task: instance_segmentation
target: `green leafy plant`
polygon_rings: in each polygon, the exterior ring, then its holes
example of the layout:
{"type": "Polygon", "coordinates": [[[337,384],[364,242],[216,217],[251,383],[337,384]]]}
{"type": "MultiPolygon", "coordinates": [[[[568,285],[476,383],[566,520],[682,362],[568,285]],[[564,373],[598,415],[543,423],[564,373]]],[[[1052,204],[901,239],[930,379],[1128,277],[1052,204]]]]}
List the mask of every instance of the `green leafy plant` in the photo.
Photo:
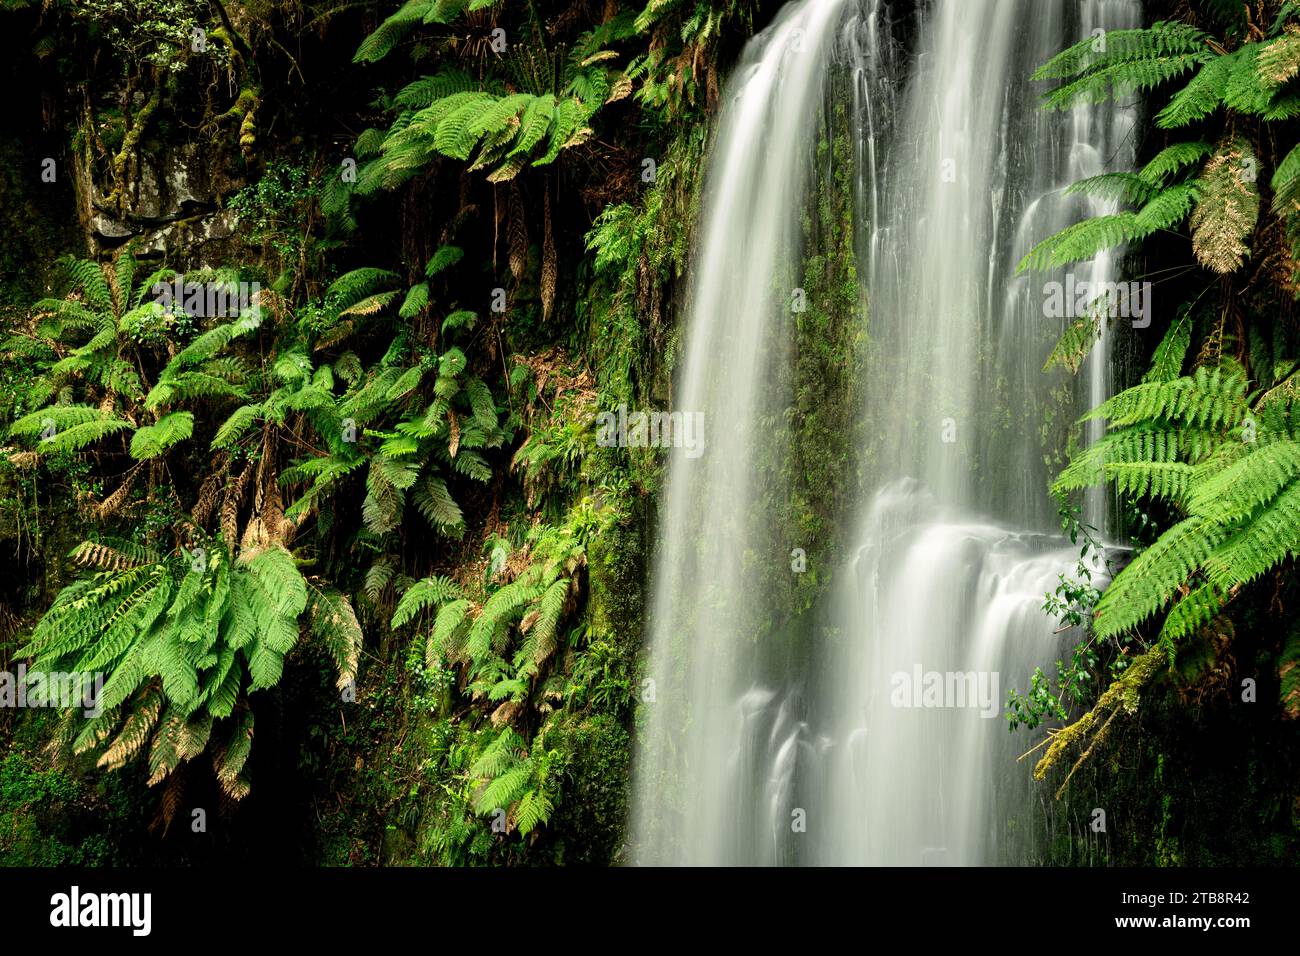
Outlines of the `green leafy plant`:
{"type": "Polygon", "coordinates": [[[86,542],[73,555],[81,563],[101,570],[63,589],[20,653],[32,656],[35,669],[106,676],[96,706],[103,712],[86,720],[74,739],[77,752],[97,751],[99,766],[114,770],[127,764],[148,745],[149,783],[158,784],[182,764],[211,748],[217,780],[230,796],[241,799],[250,789],[243,769],[251,747],[254,722],[247,695],[278,684],[286,655],[299,640],[300,620],[306,613],[313,633],[335,661],[340,688],[355,679],[362,635],[346,598],[303,577],[285,547],[275,544],[234,557],[219,541],[207,541],[187,551],[161,557],[126,543],[86,542]]]}
{"type": "MultiPolygon", "coordinates": [[[[541,166],[553,162],[562,151],[585,142],[594,133],[590,123],[601,107],[629,95],[633,85],[623,72],[609,64],[619,56],[609,45],[633,35],[632,17],[624,13],[583,34],[572,46],[548,49],[540,23],[530,14],[506,53],[499,58],[506,76],[474,76],[452,67],[414,81],[391,98],[397,116],[388,131],[369,130],[358,142],[358,154],[368,160],[357,178],[357,190],[363,194],[379,188],[393,188],[428,166],[438,156],[469,162],[469,170],[487,170],[490,182],[507,182],[528,165],[541,166]]],[[[493,5],[486,3],[448,3],[441,0],[410,0],[363,42],[356,55],[357,61],[375,61],[389,54],[400,39],[422,26],[446,24],[463,12],[471,14],[493,5]]]]}
{"type": "MultiPolygon", "coordinates": [[[[1035,79],[1060,83],[1044,97],[1048,108],[1065,109],[1076,103],[1158,88],[1195,70],[1194,74],[1155,117],[1158,128],[1181,131],[1204,123],[1220,109],[1265,123],[1279,123],[1300,115],[1300,96],[1288,86],[1300,69],[1300,26],[1278,23],[1273,37],[1226,50],[1201,30],[1184,23],[1161,22],[1148,29],[1112,31],[1067,49],[1035,72],[1035,79]]],[[[1221,275],[1235,272],[1245,263],[1260,211],[1258,147],[1229,126],[1214,143],[1198,138],[1175,142],[1163,149],[1137,173],[1110,172],[1075,183],[1069,191],[1101,196],[1132,205],[1134,209],[1087,219],[1043,241],[1024,257],[1020,270],[1050,268],[1092,258],[1102,250],[1136,242],[1189,223],[1195,255],[1204,268],[1221,275]]],[[[1293,150],[1279,164],[1273,178],[1274,208],[1294,233],[1295,199],[1300,193],[1300,152],[1293,150]]]]}
{"type": "MultiPolygon", "coordinates": [[[[1287,122],[1300,114],[1300,31],[1295,4],[1283,4],[1269,29],[1255,24],[1242,8],[1225,6],[1212,18],[1227,29],[1221,39],[1187,23],[1158,23],[1146,30],[1114,31],[1067,49],[1039,70],[1036,78],[1057,83],[1044,99],[1050,109],[1143,90],[1164,96],[1155,125],[1176,135],[1137,172],[1109,172],[1074,184],[1072,191],[1105,198],[1130,208],[1087,220],[1041,242],[1021,262],[1021,270],[1057,268],[1115,247],[1148,254],[1158,233],[1172,249],[1188,248],[1194,264],[1178,271],[1204,275],[1205,285],[1177,308],[1141,382],[1120,392],[1084,417],[1107,423],[1103,437],[1074,454],[1053,488],[1062,497],[1102,484],[1112,486],[1144,523],[1132,560],[1115,575],[1092,608],[1086,670],[1111,661],[1108,685],[1075,701],[1093,706],[1053,737],[1034,774],[1041,778],[1074,747],[1083,748],[1073,767],[1086,761],[1118,715],[1134,713],[1143,689],[1180,664],[1180,655],[1218,655],[1232,642],[1234,616],[1258,613],[1260,580],[1285,573],[1300,552],[1300,461],[1296,427],[1296,344],[1284,321],[1270,319],[1296,292],[1300,160],[1287,122]],[[1245,300],[1252,313],[1249,325],[1234,315],[1233,302],[1245,300]]],[[[1096,321],[1086,318],[1069,328],[1047,362],[1077,370],[1096,338],[1096,321]]],[[[1021,702],[1020,719],[1069,718],[1044,677],[1021,702]]],[[[1291,675],[1289,643],[1278,652],[1278,672],[1291,675]]],[[[1070,683],[1073,667],[1061,670],[1063,690],[1070,683]]],[[[1295,709],[1283,693],[1282,709],[1292,715],[1295,709]]]]}

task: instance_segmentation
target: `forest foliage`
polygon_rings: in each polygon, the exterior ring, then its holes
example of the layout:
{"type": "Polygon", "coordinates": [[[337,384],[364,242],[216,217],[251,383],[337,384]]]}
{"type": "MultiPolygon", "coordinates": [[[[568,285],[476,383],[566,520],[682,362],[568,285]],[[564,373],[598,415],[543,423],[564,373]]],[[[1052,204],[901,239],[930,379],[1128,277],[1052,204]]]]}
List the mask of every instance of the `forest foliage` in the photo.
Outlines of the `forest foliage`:
{"type": "MultiPolygon", "coordinates": [[[[421,741],[384,773],[411,840],[410,858],[459,864],[525,854],[574,786],[611,790],[594,772],[626,782],[637,628],[614,595],[597,601],[588,576],[604,576],[639,594],[640,552],[638,495],[654,484],[654,456],[597,449],[591,422],[597,402],[649,398],[669,366],[643,343],[666,336],[666,303],[682,270],[708,105],[718,97],[717,45],[751,14],[745,2],[617,5],[424,0],[397,5],[190,3],[185,0],[65,0],[40,7],[11,2],[54,86],[88,91],[61,118],[89,215],[130,221],[143,165],[196,128],[212,140],[219,205],[236,211],[242,230],[219,263],[132,239],[87,258],[76,249],[51,271],[51,293],[10,317],[4,359],[25,369],[25,387],[7,397],[6,482],[31,528],[30,551],[52,569],[53,592],[16,598],[25,621],[11,650],[41,667],[105,675],[102,714],[88,721],[72,714],[52,737],[63,761],[76,755],[161,785],[168,826],[187,789],[202,793],[202,762],[230,803],[257,790],[256,717],[271,712],[292,661],[329,667],[337,709],[384,741],[395,714],[348,716],[348,706],[409,694],[421,741]],[[268,136],[305,94],[309,109],[341,110],[311,98],[343,95],[350,134],[268,136]],[[225,290],[236,305],[223,313],[158,298],[159,285],[182,281],[225,290]],[[59,507],[86,541],[61,555],[43,523],[59,507]],[[332,92],[325,74],[342,69],[361,96],[332,92]],[[661,153],[670,135],[683,141],[675,156],[661,153]]],[[[583,843],[612,854],[615,838],[587,834],[583,843]]],[[[371,855],[349,839],[348,860],[371,855]]],[[[562,833],[543,852],[564,854],[562,833]]],[[[590,824],[613,834],[622,819],[590,824]]]]}
{"type": "MultiPolygon", "coordinates": [[[[38,728],[50,760],[25,741],[0,766],[3,821],[32,847],[32,807],[46,799],[84,803],[80,782],[116,770],[104,797],[118,821],[132,802],[123,778],[152,787],[164,832],[186,799],[216,792],[226,811],[294,772],[351,803],[316,809],[328,862],[611,862],[622,840],[643,608],[640,603],[659,463],[652,452],[599,449],[591,422],[596,408],[664,402],[676,347],[675,297],[685,271],[709,124],[729,57],[755,26],[758,5],[747,0],[287,2],[273,0],[6,0],[2,8],[39,92],[23,122],[44,151],[21,158],[34,171],[53,152],[61,203],[39,201],[77,238],[2,290],[0,490],[13,579],[0,594],[0,644],[5,662],[106,675],[102,715],[38,728]],[[183,207],[167,229],[233,212],[239,228],[229,242],[199,249],[131,218],[150,157],[199,144],[211,208],[183,207]],[[154,285],[181,279],[229,291],[239,304],[222,314],[158,301],[154,285]],[[94,233],[102,222],[131,224],[129,239],[94,233]],[[309,708],[305,730],[285,713],[309,708]]],[[[1239,622],[1259,630],[1285,717],[1300,718],[1300,628],[1283,627],[1300,537],[1299,343],[1294,308],[1300,284],[1300,4],[1255,0],[1176,7],[1162,23],[1082,41],[1036,70],[1048,110],[1108,97],[1145,96],[1157,131],[1140,169],[1111,171],[1071,187],[1116,207],[1031,248],[1022,270],[1064,268],[1114,248],[1179,301],[1138,382],[1089,414],[1108,426],[1104,440],[1075,454],[1053,489],[1065,498],[1104,482],[1121,498],[1136,554],[1108,586],[1064,607],[1088,633],[1058,681],[1037,680],[1021,716],[1070,715],[1037,770],[1083,758],[1173,665],[1229,655],[1239,622]]],[[[816,225],[834,240],[808,270],[832,292],[800,329],[801,413],[827,449],[847,442],[849,315],[846,185],[829,176],[816,225]]],[[[840,459],[807,451],[787,518],[823,540],[845,477],[840,459]]],[[[1099,336],[1091,319],[1069,330],[1048,363],[1077,369],[1099,336]]],[[[844,142],[816,144],[838,176],[848,175],[844,142]]],[[[1067,505],[1066,532],[1090,540],[1067,505]]]]}
{"type": "MultiPolygon", "coordinates": [[[[1105,738],[1115,717],[1134,714],[1145,688],[1205,646],[1220,660],[1231,655],[1233,622],[1252,619],[1261,607],[1281,622],[1300,545],[1300,335],[1294,315],[1300,280],[1300,153],[1295,120],[1300,114],[1300,10],[1295,3],[1222,4],[1191,19],[1108,33],[1069,47],[1037,70],[1035,78],[1048,84],[1045,109],[1144,93],[1160,138],[1140,170],[1108,172],[1073,184],[1071,191],[1110,199],[1116,208],[1045,239],[1026,255],[1020,270],[1046,270],[1088,260],[1107,248],[1124,255],[1131,274],[1156,278],[1156,290],[1170,300],[1167,326],[1140,381],[1087,414],[1107,427],[1101,440],[1076,452],[1054,487],[1064,497],[1103,483],[1123,501],[1135,545],[1132,557],[1092,599],[1090,635],[1080,646],[1112,659],[1111,684],[1076,721],[1055,732],[1035,772],[1040,777],[1069,754],[1075,758],[1071,775],[1105,738]]],[[[1274,623],[1262,637],[1284,718],[1300,719],[1300,672],[1295,635],[1274,623]]],[[[1100,314],[1071,327],[1048,361],[1076,369],[1098,338],[1100,314]]],[[[1058,702],[1078,677],[1076,665],[1061,668],[1058,692],[1039,674],[1034,693],[1047,711],[1065,716],[1068,709],[1058,702]]]]}

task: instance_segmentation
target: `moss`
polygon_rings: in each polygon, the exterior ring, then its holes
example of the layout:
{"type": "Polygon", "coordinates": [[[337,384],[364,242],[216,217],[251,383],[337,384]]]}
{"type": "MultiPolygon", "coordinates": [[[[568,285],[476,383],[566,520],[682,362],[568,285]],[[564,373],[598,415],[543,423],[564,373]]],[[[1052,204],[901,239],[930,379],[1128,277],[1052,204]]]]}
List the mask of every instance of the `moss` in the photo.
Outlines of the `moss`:
{"type": "MultiPolygon", "coordinates": [[[[1286,720],[1275,703],[1276,685],[1253,660],[1256,649],[1269,640],[1265,632],[1241,622],[1231,657],[1222,657],[1215,666],[1173,671],[1167,679],[1148,682],[1141,692],[1141,707],[1126,719],[1117,720],[1106,737],[1096,745],[1092,758],[1075,772],[1057,807],[1058,822],[1045,861],[1057,865],[1198,866],[1292,865],[1300,855],[1300,723],[1286,720]],[[1093,835],[1085,824],[1095,806],[1107,811],[1107,833],[1093,835]],[[1260,680],[1257,702],[1241,701],[1241,679],[1249,674],[1260,680]]],[[[1130,686],[1115,696],[1131,703],[1137,691],[1130,686]]],[[[1066,774],[1059,767],[1048,775],[1054,784],[1066,774]]],[[[1162,648],[1151,652],[1163,659],[1162,648]]]]}
{"type": "Polygon", "coordinates": [[[629,801],[631,737],[619,721],[606,713],[591,716],[567,715],[547,732],[546,746],[557,748],[564,756],[561,800],[535,851],[550,857],[549,862],[573,864],[604,865],[617,862],[629,801]]]}
{"type": "Polygon", "coordinates": [[[0,761],[0,866],[113,866],[135,862],[135,843],[126,836],[144,827],[140,804],[128,795],[129,784],[119,778],[103,779],[85,773],[89,768],[51,766],[39,757],[38,740],[48,732],[49,714],[35,712],[21,715],[5,756],[0,761]]]}

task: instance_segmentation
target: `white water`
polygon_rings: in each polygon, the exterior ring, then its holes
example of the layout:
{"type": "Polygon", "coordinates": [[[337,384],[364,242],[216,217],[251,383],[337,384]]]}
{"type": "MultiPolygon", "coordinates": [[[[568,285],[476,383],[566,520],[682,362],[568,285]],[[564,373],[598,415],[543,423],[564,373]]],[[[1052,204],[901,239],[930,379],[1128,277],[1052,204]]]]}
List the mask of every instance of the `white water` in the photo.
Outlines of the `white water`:
{"type": "Polygon", "coordinates": [[[739,702],[753,675],[747,646],[762,608],[746,595],[747,564],[755,546],[755,503],[759,494],[751,454],[754,443],[772,440],[759,426],[780,404],[767,384],[779,375],[799,253],[801,206],[797,201],[807,190],[820,105],[830,54],[847,0],[823,0],[786,7],[771,27],[752,42],[729,87],[706,179],[706,201],[691,291],[685,364],[674,405],[681,410],[704,413],[709,444],[703,456],[693,461],[679,456],[671,462],[660,520],[661,550],[655,565],[652,609],[655,701],[642,710],[647,722],[638,759],[634,829],[643,862],[727,863],[744,843],[747,861],[776,862],[777,845],[758,826],[740,830],[755,814],[750,792],[763,765],[739,766],[748,757],[737,750],[739,702]]]}
{"type": "MultiPolygon", "coordinates": [[[[654,581],[652,663],[656,700],[645,706],[634,803],[633,852],[639,862],[963,864],[1032,861],[1040,846],[1043,817],[1018,754],[1029,747],[1026,734],[1009,734],[1001,710],[1010,686],[1026,691],[1033,668],[1056,660],[1055,624],[1039,608],[1061,572],[1071,571],[1078,553],[1054,536],[1056,510],[1046,491],[1065,425],[1109,389],[1109,337],[1100,343],[1079,388],[1040,369],[1063,324],[1043,318],[1043,283],[1064,275],[1015,277],[1015,264],[1034,242],[1099,209],[1061,191],[1076,178],[1131,163],[1134,111],[1104,104],[1053,115],[1040,110],[1027,76],[1061,47],[1092,32],[1137,24],[1138,0],[937,0],[918,9],[910,58],[901,52],[882,0],[806,0],[787,6],[775,26],[751,43],[733,84],[709,170],[678,408],[704,411],[718,426],[704,460],[672,462],[654,581]],[[807,662],[753,644],[764,605],[748,568],[784,556],[758,553],[760,512],[752,443],[770,440],[760,427],[783,403],[763,389],[787,354],[783,292],[799,273],[797,234],[826,72],[847,68],[853,77],[860,265],[869,316],[864,447],[871,463],[863,501],[849,534],[855,558],[837,579],[830,639],[819,641],[807,662]],[[997,684],[990,707],[898,707],[895,674],[972,672],[997,684]]],[[[1075,270],[1079,279],[1115,279],[1115,259],[1100,259],[1075,270]]],[[[1103,522],[1106,504],[1093,500],[1088,517],[1103,522]]]]}

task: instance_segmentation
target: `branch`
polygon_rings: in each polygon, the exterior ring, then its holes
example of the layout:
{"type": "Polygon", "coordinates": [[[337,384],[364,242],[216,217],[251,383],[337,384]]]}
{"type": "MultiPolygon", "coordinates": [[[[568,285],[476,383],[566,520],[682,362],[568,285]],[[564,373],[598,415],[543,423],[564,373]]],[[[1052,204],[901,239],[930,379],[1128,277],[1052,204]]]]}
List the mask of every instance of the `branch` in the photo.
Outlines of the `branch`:
{"type": "Polygon", "coordinates": [[[1082,754],[1073,764],[1069,773],[1055,795],[1059,800],[1071,776],[1091,755],[1095,746],[1103,737],[1114,717],[1121,711],[1128,715],[1134,714],[1138,708],[1141,692],[1167,665],[1167,658],[1163,649],[1157,646],[1150,649],[1133,661],[1123,675],[1109,686],[1092,709],[1072,724],[1056,732],[1051,738],[1051,745],[1035,767],[1033,775],[1036,780],[1042,780],[1051,768],[1063,758],[1067,749],[1076,744],[1088,743],[1082,754]],[[1100,721],[1102,725],[1092,734],[1093,729],[1100,721]]]}
{"type": "Polygon", "coordinates": [[[161,96],[161,86],[156,86],[149,98],[136,116],[133,125],[124,136],[122,146],[112,160],[112,172],[114,183],[114,190],[106,200],[107,204],[116,208],[119,215],[122,213],[123,185],[126,163],[142,135],[150,117],[160,104],[161,96]]]}

